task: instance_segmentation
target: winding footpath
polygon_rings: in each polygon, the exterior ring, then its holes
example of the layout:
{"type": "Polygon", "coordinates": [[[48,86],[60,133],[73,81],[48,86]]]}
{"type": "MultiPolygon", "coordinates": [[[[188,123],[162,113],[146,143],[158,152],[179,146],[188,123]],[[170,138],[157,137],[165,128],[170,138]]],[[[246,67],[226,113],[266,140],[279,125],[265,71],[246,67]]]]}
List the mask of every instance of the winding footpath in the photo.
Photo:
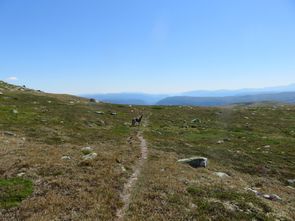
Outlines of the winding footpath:
{"type": "Polygon", "coordinates": [[[116,220],[119,221],[123,221],[125,216],[126,211],[127,211],[130,204],[130,197],[137,180],[141,172],[143,165],[147,158],[148,154],[148,150],[147,143],[143,136],[141,132],[138,132],[137,135],[138,140],[139,138],[140,144],[141,155],[137,164],[136,165],[133,173],[125,184],[124,187],[123,191],[121,195],[121,198],[123,202],[123,207],[117,210],[116,214],[117,218],[116,220]]]}

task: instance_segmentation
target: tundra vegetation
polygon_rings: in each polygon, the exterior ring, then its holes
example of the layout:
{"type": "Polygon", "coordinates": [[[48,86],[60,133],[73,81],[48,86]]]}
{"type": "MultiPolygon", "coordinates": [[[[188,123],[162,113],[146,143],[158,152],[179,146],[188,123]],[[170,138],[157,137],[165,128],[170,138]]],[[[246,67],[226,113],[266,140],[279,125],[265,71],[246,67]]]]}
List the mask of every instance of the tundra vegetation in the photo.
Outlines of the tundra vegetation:
{"type": "Polygon", "coordinates": [[[224,107],[152,106],[135,106],[106,104],[68,95],[49,94],[0,82],[0,220],[116,220],[117,211],[125,205],[121,197],[125,185],[132,175],[141,156],[140,141],[137,135],[139,131],[146,141],[148,148],[148,158],[144,161],[137,180],[132,188],[127,210],[121,219],[126,220],[285,220],[295,220],[295,106],[271,103],[236,105],[224,107]],[[194,168],[177,160],[194,156],[206,157],[209,163],[206,168],[194,168]],[[142,113],[144,117],[141,126],[131,127],[132,119],[142,113]]]}

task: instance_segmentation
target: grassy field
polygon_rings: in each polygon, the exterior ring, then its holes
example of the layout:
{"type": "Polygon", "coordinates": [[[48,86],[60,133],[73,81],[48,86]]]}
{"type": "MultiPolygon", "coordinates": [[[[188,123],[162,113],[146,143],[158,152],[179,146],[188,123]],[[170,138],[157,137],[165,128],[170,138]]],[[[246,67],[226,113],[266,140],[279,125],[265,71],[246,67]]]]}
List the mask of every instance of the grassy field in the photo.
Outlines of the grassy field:
{"type": "Polygon", "coordinates": [[[295,220],[295,186],[287,180],[295,179],[295,107],[275,104],[239,105],[220,108],[142,106],[138,107],[100,103],[68,95],[54,95],[6,84],[1,81],[0,86],[0,167],[0,220],[116,220],[116,211],[124,205],[120,196],[140,156],[139,141],[136,135],[140,130],[148,144],[149,154],[132,192],[130,205],[125,215],[126,220],[295,220]],[[201,155],[209,159],[208,168],[193,168],[185,164],[177,163],[178,159],[201,155]],[[144,113],[145,124],[140,127],[130,127],[131,118],[144,113]],[[263,197],[264,194],[280,196],[279,200],[270,200],[263,197]],[[217,172],[225,173],[225,177],[218,177],[217,172]],[[95,153],[98,154],[92,159],[85,159],[95,153]],[[261,194],[255,195],[254,190],[261,194]]]}

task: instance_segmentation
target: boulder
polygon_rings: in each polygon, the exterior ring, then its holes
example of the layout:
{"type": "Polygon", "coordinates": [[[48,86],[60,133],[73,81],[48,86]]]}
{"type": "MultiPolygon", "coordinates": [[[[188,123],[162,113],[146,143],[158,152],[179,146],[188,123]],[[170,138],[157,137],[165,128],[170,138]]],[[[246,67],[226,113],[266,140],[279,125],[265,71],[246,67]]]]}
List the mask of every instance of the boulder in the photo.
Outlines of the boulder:
{"type": "Polygon", "coordinates": [[[208,159],[204,157],[203,157],[198,156],[194,157],[183,159],[178,160],[178,162],[183,163],[189,164],[190,166],[195,168],[202,167],[207,167],[208,163],[208,159]]]}

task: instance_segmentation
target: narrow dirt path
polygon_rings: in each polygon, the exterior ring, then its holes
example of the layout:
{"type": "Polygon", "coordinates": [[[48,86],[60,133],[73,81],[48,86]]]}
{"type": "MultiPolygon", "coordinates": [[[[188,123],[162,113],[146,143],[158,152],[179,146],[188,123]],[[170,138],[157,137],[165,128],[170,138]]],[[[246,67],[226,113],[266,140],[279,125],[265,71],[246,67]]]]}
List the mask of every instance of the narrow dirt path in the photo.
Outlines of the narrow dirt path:
{"type": "Polygon", "coordinates": [[[137,134],[137,138],[139,139],[140,143],[141,156],[137,164],[136,165],[133,173],[125,184],[124,187],[123,191],[121,195],[121,198],[124,204],[123,207],[116,211],[117,220],[118,221],[123,221],[124,219],[125,214],[128,209],[130,202],[130,197],[137,180],[141,172],[144,163],[147,158],[148,154],[148,149],[146,141],[143,136],[140,130],[137,134]]]}

